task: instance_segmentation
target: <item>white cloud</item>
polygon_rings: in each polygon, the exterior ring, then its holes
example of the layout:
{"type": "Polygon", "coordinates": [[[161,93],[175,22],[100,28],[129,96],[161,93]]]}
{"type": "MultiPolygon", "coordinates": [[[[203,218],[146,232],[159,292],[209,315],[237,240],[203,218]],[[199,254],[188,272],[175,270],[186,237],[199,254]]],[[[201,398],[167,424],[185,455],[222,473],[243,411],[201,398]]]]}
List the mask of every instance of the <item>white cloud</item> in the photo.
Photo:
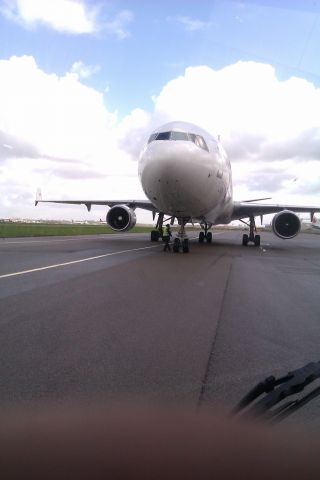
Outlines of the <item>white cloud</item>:
{"type": "Polygon", "coordinates": [[[1,12],[9,18],[22,24],[28,27],[33,27],[39,24],[44,24],[58,31],[74,34],[94,33],[98,28],[97,19],[98,11],[98,7],[89,7],[83,0],[3,0],[1,6],[1,12]]]}
{"type": "MultiPolygon", "coordinates": [[[[167,83],[158,96],[153,99],[155,107],[149,123],[151,129],[157,124],[176,119],[186,120],[200,125],[207,130],[220,135],[233,165],[236,186],[235,193],[238,198],[243,198],[268,194],[269,186],[278,197],[289,201],[306,203],[312,199],[307,197],[309,192],[314,195],[314,177],[320,178],[320,89],[304,79],[293,77],[285,81],[278,80],[274,68],[270,65],[253,62],[240,62],[218,70],[214,70],[206,66],[188,67],[183,75],[167,83]],[[286,182],[288,167],[294,177],[302,177],[301,169],[305,169],[304,180],[304,189],[300,189],[300,197],[293,198],[299,192],[286,182]],[[273,181],[275,177],[274,167],[280,178],[283,174],[283,181],[273,181]]],[[[141,136],[141,128],[137,127],[137,133],[141,136]]],[[[134,135],[131,129],[130,134],[133,139],[134,135]]]]}
{"type": "Polygon", "coordinates": [[[107,32],[114,35],[119,39],[122,40],[130,36],[130,33],[127,27],[133,21],[134,17],[133,13],[128,10],[123,10],[116,15],[113,19],[105,23],[104,27],[107,32]]]}
{"type": "MultiPolygon", "coordinates": [[[[41,211],[33,208],[31,200],[26,203],[26,198],[32,199],[37,186],[42,186],[47,197],[74,198],[117,198],[125,196],[136,197],[139,186],[136,163],[132,162],[128,154],[118,147],[117,138],[117,118],[115,113],[108,111],[104,102],[104,94],[82,84],[78,75],[71,73],[61,76],[46,73],[38,67],[33,57],[23,56],[0,61],[0,165],[2,170],[0,180],[1,200],[1,216],[21,216],[22,212],[29,217],[43,217],[84,218],[87,212],[80,207],[75,209],[51,207],[44,206],[41,211]]],[[[140,190],[140,198],[144,195],[140,190]]]]}
{"type": "Polygon", "coordinates": [[[294,137],[306,129],[319,126],[320,90],[305,80],[293,77],[286,81],[278,81],[273,66],[252,62],[239,62],[217,71],[205,66],[187,68],[184,75],[170,82],[165,86],[156,100],[156,111],[164,112],[171,117],[181,116],[186,119],[200,123],[210,130],[218,130],[225,134],[246,132],[251,135],[268,135],[275,140],[294,137]]]}
{"type": "Polygon", "coordinates": [[[167,83],[154,99],[154,111],[148,112],[137,107],[121,121],[106,106],[104,93],[82,84],[80,71],[85,67],[80,61],[74,68],[78,73],[68,73],[62,76],[46,73],[39,68],[33,58],[25,56],[0,61],[0,162],[1,216],[32,216],[72,218],[93,218],[102,216],[101,210],[95,208],[89,215],[81,206],[73,208],[41,206],[41,212],[31,204],[36,187],[42,186],[46,197],[63,198],[144,198],[137,176],[137,162],[139,149],[155,127],[167,121],[179,119],[193,122],[214,133],[220,134],[233,164],[236,198],[241,199],[272,195],[275,201],[289,201],[295,203],[318,203],[317,189],[320,184],[320,90],[305,80],[294,78],[279,82],[271,65],[243,61],[217,71],[205,66],[187,68],[183,75],[167,83]]]}
{"type": "Polygon", "coordinates": [[[18,23],[27,28],[34,28],[39,25],[45,25],[59,32],[71,34],[92,34],[97,32],[104,31],[122,40],[130,36],[130,32],[128,27],[134,19],[133,13],[128,10],[122,10],[106,21],[102,22],[102,14],[103,4],[97,1],[94,5],[84,0],[0,0],[0,12],[9,19],[18,23]]]}
{"type": "Polygon", "coordinates": [[[76,75],[68,73],[62,77],[52,74],[47,74],[39,69],[33,57],[23,56],[0,61],[0,102],[1,106],[0,119],[0,129],[36,146],[41,153],[57,157],[77,158],[84,159],[101,151],[101,146],[106,143],[105,132],[115,121],[115,116],[106,110],[104,103],[103,94],[82,84],[76,75]]]}
{"type": "Polygon", "coordinates": [[[71,73],[75,73],[80,78],[88,78],[99,71],[101,67],[98,65],[87,65],[85,64],[81,61],[75,61],[71,67],[70,71],[71,73]]]}
{"type": "Polygon", "coordinates": [[[178,23],[182,24],[184,28],[188,31],[192,32],[197,31],[202,31],[207,29],[213,25],[213,22],[209,21],[204,21],[194,18],[187,16],[178,16],[174,18],[178,23]]]}

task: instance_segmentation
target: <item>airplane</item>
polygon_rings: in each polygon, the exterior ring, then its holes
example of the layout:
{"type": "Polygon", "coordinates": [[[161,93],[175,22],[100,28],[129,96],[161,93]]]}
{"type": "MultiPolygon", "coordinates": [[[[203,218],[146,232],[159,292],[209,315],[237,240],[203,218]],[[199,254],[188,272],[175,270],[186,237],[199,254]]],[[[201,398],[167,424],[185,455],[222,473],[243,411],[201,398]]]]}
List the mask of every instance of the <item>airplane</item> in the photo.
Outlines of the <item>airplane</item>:
{"type": "Polygon", "coordinates": [[[140,155],[138,169],[141,185],[147,200],[42,200],[41,190],[37,192],[35,205],[41,202],[69,204],[84,204],[90,212],[92,205],[105,205],[110,207],[106,217],[107,224],[115,231],[128,231],[136,225],[136,208],[149,210],[157,220],[155,229],[151,231],[151,241],[156,242],[161,238],[163,223],[178,220],[180,227],[173,244],[173,252],[189,253],[189,240],[185,230],[186,223],[199,223],[202,229],[199,235],[199,243],[212,243],[211,227],[217,224],[228,224],[234,220],[240,220],[249,227],[249,234],[243,234],[242,245],[246,246],[250,243],[260,247],[260,237],[257,233],[255,218],[260,216],[262,224],[263,215],[275,213],[272,222],[272,229],[275,235],[282,239],[290,239],[296,236],[301,228],[301,221],[294,212],[309,212],[311,220],[316,212],[320,212],[320,207],[256,203],[269,198],[261,198],[252,200],[234,201],[233,196],[231,164],[220,141],[220,137],[213,136],[198,126],[186,122],[174,121],[161,126],[152,132],[140,155]]]}

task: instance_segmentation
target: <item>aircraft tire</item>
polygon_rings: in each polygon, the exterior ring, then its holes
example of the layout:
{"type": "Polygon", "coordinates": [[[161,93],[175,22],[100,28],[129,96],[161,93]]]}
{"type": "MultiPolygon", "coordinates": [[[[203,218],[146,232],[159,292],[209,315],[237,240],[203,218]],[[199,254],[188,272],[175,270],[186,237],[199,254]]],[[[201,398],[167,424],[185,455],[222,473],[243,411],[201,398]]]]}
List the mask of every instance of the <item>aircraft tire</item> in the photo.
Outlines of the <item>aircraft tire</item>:
{"type": "Polygon", "coordinates": [[[207,243],[211,243],[212,241],[212,232],[208,232],[206,238],[207,243]]]}
{"type": "Polygon", "coordinates": [[[184,239],[183,242],[182,247],[183,253],[189,253],[189,241],[188,239],[184,239]]]}
{"type": "Polygon", "coordinates": [[[199,243],[203,243],[205,238],[205,236],[204,232],[201,231],[199,234],[199,243]]]}
{"type": "Polygon", "coordinates": [[[255,235],[254,242],[255,246],[260,246],[260,235],[255,235]]]}
{"type": "Polygon", "coordinates": [[[157,242],[159,238],[160,235],[158,231],[156,230],[152,230],[151,233],[151,241],[153,242],[157,242]]]}
{"type": "Polygon", "coordinates": [[[174,253],[178,253],[180,248],[180,240],[177,238],[175,238],[173,245],[173,251],[174,253]]]}
{"type": "Polygon", "coordinates": [[[247,246],[248,244],[248,242],[249,238],[247,234],[243,234],[242,240],[242,244],[243,246],[247,246]]]}

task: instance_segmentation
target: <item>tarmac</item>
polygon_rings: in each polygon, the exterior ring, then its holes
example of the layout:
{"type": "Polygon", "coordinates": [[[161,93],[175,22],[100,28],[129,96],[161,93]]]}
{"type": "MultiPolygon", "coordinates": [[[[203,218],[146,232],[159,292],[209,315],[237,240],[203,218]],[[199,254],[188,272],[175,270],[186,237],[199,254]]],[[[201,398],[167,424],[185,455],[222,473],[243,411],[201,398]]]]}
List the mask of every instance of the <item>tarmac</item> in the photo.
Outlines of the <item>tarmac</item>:
{"type": "MultiPolygon", "coordinates": [[[[320,361],[320,237],[302,233],[294,239],[285,241],[263,231],[261,248],[241,245],[242,231],[216,231],[212,244],[198,244],[196,239],[192,240],[189,254],[163,252],[163,245],[150,243],[148,234],[124,234],[92,236],[0,239],[0,408],[104,402],[121,400],[191,404],[194,408],[231,409],[250,388],[269,375],[281,376],[312,361],[320,361]]],[[[320,426],[320,396],[294,414],[294,420],[309,428],[320,426]]]]}

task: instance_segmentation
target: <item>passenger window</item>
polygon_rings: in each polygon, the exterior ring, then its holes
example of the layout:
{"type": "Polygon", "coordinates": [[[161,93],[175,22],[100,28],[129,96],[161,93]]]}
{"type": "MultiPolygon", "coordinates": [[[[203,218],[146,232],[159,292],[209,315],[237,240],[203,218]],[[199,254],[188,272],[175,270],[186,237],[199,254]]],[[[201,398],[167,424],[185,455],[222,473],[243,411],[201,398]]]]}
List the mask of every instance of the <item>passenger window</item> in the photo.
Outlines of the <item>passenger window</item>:
{"type": "Polygon", "coordinates": [[[157,134],[156,139],[157,140],[170,140],[171,132],[161,132],[157,134]]]}

